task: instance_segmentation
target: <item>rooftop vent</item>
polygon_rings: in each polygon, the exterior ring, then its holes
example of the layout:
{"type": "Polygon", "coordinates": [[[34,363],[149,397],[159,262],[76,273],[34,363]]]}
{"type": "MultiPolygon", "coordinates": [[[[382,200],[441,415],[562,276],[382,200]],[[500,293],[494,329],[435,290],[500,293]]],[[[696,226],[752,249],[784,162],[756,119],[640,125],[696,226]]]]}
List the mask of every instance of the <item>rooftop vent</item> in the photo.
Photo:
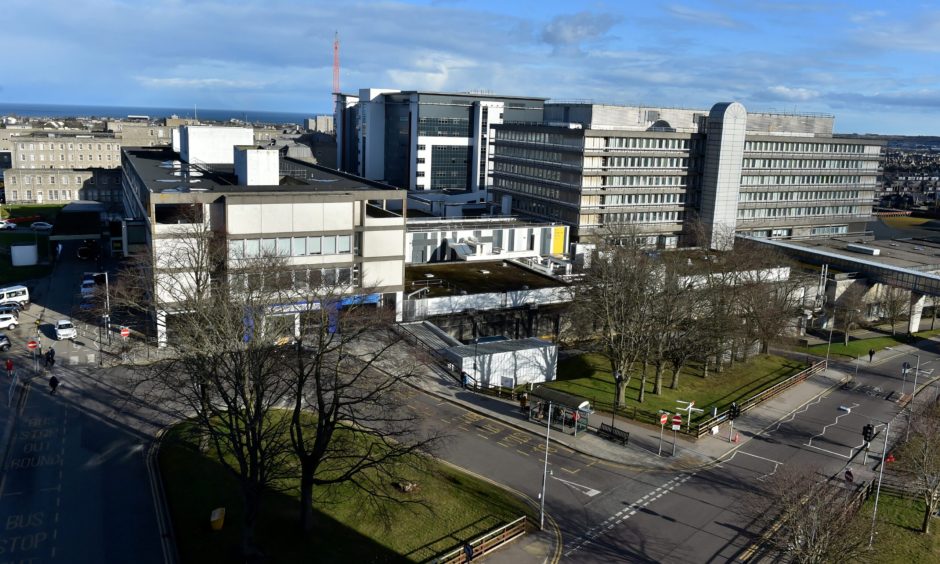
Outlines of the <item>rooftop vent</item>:
{"type": "Polygon", "coordinates": [[[847,250],[855,252],[869,255],[873,256],[877,256],[881,254],[881,250],[877,248],[869,247],[857,244],[848,244],[846,247],[847,250]]]}

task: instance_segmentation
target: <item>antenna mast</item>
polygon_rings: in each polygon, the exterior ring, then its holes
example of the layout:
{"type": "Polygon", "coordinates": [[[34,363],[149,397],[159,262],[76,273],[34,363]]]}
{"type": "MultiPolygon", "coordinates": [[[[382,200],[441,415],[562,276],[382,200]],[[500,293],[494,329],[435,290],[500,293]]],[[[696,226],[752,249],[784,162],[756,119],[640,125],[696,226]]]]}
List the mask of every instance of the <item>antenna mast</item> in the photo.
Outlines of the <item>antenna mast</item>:
{"type": "Polygon", "coordinates": [[[340,72],[339,51],[340,45],[339,43],[338,32],[334,32],[333,55],[333,93],[340,93],[340,72]]]}

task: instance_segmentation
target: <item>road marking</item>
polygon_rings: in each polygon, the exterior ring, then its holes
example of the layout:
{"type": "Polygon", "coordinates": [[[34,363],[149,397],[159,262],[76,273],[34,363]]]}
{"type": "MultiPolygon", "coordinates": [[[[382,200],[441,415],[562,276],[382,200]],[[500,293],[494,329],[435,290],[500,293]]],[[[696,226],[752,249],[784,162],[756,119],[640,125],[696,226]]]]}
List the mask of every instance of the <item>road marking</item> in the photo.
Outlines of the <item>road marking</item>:
{"type": "Polygon", "coordinates": [[[555,480],[559,481],[572,487],[578,490],[589,497],[595,496],[601,493],[601,491],[592,488],[588,486],[583,485],[573,482],[559,478],[553,475],[549,476],[555,480]]]}
{"type": "Polygon", "coordinates": [[[577,539],[569,550],[563,554],[567,558],[582,548],[591,545],[597,537],[611,530],[617,525],[635,515],[638,511],[674,488],[683,484],[698,473],[694,472],[689,474],[676,476],[645,495],[599,524],[589,529],[577,539]]]}
{"type": "Polygon", "coordinates": [[[772,430],[767,431],[764,435],[768,435],[779,430],[780,426],[783,424],[793,421],[798,414],[804,413],[813,405],[820,403],[824,396],[820,394],[820,396],[803,405],[802,407],[794,411],[785,419],[778,421],[772,430]]]}
{"type": "MultiPolygon", "coordinates": [[[[837,416],[833,422],[823,427],[822,432],[811,437],[808,442],[803,445],[805,446],[844,458],[851,458],[854,452],[854,448],[849,446],[849,455],[847,456],[814,446],[811,442],[815,439],[824,436],[829,427],[838,424],[839,420],[843,417],[851,414],[851,410],[859,406],[857,403],[853,403],[851,407],[847,408],[846,412],[837,416]]],[[[840,409],[844,408],[840,405],[840,409]]]]}
{"type": "Polygon", "coordinates": [[[530,454],[521,450],[517,449],[516,449],[518,453],[519,453],[525,456],[530,456],[530,454]]]}

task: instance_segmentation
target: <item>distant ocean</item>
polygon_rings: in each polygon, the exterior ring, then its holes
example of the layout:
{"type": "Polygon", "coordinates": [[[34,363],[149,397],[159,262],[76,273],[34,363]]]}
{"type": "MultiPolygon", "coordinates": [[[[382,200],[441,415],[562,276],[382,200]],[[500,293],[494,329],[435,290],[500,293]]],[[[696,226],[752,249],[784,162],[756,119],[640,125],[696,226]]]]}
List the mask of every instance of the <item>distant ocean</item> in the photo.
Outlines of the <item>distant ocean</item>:
{"type": "MultiPolygon", "coordinates": [[[[58,105],[4,103],[0,102],[0,116],[63,118],[70,117],[96,117],[125,118],[130,115],[145,115],[151,118],[163,118],[175,115],[181,118],[193,118],[194,108],[176,108],[58,105]]],[[[315,113],[306,114],[286,112],[239,110],[205,109],[196,107],[197,118],[213,121],[227,121],[234,119],[255,123],[280,124],[292,123],[302,125],[304,119],[314,117],[315,113]]]]}

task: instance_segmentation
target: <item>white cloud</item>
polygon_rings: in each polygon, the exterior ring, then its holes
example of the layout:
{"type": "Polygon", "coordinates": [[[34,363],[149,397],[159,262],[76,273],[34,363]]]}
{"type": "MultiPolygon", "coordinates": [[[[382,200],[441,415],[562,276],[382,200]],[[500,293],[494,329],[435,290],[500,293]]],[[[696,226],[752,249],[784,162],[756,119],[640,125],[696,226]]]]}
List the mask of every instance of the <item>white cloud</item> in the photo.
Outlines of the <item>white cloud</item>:
{"type": "Polygon", "coordinates": [[[694,9],[686,6],[678,5],[671,5],[666,8],[667,12],[677,19],[696,24],[703,24],[731,29],[735,29],[745,27],[743,23],[729,16],[720,13],[694,9]]]}
{"type": "Polygon", "coordinates": [[[794,88],[781,85],[772,86],[767,89],[771,97],[784,100],[797,101],[805,101],[812,100],[820,95],[817,91],[805,88],[794,88]]]}
{"type": "Polygon", "coordinates": [[[584,11],[575,14],[559,15],[553,18],[549,23],[544,26],[539,35],[540,40],[552,46],[556,51],[574,48],[577,49],[582,43],[602,38],[619,21],[619,17],[609,14],[593,13],[584,11]]]}
{"type": "Polygon", "coordinates": [[[216,78],[196,78],[174,77],[149,77],[139,76],[134,78],[144,86],[154,88],[173,88],[196,89],[218,88],[235,89],[258,89],[266,86],[267,82],[244,80],[236,80],[216,78]]]}

